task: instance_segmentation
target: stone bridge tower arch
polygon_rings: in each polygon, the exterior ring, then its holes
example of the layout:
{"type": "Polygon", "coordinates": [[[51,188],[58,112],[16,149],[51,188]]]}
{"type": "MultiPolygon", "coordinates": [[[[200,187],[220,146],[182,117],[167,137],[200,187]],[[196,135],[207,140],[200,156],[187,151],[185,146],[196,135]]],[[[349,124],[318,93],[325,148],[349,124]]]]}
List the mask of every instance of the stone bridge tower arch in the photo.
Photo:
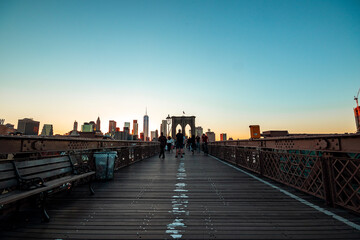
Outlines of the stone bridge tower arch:
{"type": "Polygon", "coordinates": [[[195,135],[195,116],[173,116],[171,117],[172,121],[172,126],[171,124],[172,130],[172,136],[174,139],[177,133],[176,130],[177,125],[180,125],[182,129],[182,133],[185,135],[186,135],[185,130],[186,125],[190,124],[189,125],[191,129],[191,135],[195,135]]]}

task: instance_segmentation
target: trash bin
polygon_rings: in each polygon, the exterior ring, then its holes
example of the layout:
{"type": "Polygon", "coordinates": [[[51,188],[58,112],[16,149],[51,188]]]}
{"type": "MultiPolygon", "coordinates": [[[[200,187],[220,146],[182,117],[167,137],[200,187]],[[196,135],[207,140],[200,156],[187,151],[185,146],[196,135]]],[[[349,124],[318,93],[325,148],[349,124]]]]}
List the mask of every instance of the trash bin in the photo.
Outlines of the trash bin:
{"type": "Polygon", "coordinates": [[[96,179],[104,180],[108,180],[113,179],[114,171],[114,164],[117,153],[116,151],[110,151],[106,152],[95,152],[94,154],[96,169],[96,179]]]}

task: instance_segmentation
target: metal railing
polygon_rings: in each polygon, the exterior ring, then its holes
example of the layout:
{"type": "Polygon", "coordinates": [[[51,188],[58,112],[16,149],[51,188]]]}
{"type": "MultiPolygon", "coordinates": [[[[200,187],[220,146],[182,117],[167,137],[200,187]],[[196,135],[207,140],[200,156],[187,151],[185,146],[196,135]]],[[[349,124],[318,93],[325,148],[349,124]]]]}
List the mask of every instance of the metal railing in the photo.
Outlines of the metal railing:
{"type": "Polygon", "coordinates": [[[353,153],[333,152],[310,150],[287,150],[271,148],[232,146],[222,144],[213,143],[209,145],[209,154],[226,161],[271,179],[312,195],[325,200],[330,206],[341,206],[360,214],[360,153],[353,153]]]}
{"type": "Polygon", "coordinates": [[[122,167],[127,166],[133,163],[153,156],[159,152],[159,142],[129,141],[123,141],[103,139],[74,138],[72,137],[52,137],[30,136],[0,136],[0,160],[22,160],[26,161],[64,155],[71,155],[78,165],[81,168],[95,170],[94,152],[103,151],[117,151],[117,156],[114,168],[116,170],[122,167]]]}

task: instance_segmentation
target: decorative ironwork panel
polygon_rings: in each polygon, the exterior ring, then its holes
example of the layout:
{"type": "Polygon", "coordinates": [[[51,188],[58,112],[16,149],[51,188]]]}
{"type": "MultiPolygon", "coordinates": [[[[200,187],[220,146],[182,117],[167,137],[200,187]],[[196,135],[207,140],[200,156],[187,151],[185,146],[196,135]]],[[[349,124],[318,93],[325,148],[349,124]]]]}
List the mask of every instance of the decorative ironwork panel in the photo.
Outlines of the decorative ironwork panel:
{"type": "Polygon", "coordinates": [[[295,151],[290,152],[278,150],[276,151],[262,151],[263,159],[263,175],[272,179],[293,187],[313,195],[325,199],[322,167],[320,158],[315,151],[295,151]]]}
{"type": "Polygon", "coordinates": [[[260,151],[256,150],[258,149],[251,148],[247,148],[237,147],[236,150],[236,164],[244,168],[248,169],[257,173],[260,173],[260,151]]]}
{"type": "Polygon", "coordinates": [[[129,157],[129,148],[127,147],[123,147],[118,149],[117,148],[117,153],[118,157],[115,162],[115,169],[118,169],[125,166],[129,165],[130,158],[129,157]]]}
{"type": "Polygon", "coordinates": [[[142,147],[138,146],[134,148],[134,160],[137,161],[142,160],[142,147]]]}
{"type": "Polygon", "coordinates": [[[334,157],[332,163],[334,182],[335,199],[335,203],[339,205],[350,209],[359,213],[360,213],[360,159],[354,159],[346,158],[334,157]]]}
{"type": "Polygon", "coordinates": [[[236,150],[235,150],[236,148],[232,146],[222,146],[223,149],[224,147],[224,160],[228,161],[234,164],[236,163],[236,150]]]}

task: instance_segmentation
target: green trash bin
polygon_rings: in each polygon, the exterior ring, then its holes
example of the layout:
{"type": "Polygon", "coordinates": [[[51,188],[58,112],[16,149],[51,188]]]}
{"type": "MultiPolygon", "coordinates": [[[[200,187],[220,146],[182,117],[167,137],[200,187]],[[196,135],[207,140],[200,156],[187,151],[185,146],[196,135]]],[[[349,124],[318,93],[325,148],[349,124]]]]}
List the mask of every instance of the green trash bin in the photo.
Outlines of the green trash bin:
{"type": "Polygon", "coordinates": [[[96,179],[104,180],[108,180],[113,179],[114,173],[114,167],[115,159],[117,156],[117,152],[115,151],[110,151],[106,152],[95,152],[94,154],[96,169],[96,179]]]}

